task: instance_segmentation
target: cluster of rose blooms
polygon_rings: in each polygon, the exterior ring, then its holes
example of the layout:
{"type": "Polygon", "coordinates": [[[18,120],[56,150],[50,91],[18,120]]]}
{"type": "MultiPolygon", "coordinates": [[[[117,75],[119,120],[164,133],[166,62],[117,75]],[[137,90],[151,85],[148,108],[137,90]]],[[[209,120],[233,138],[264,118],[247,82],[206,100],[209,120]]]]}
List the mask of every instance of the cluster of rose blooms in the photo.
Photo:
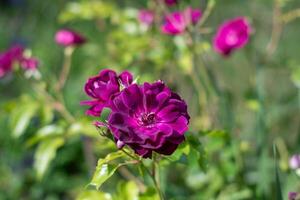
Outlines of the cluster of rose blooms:
{"type": "Polygon", "coordinates": [[[147,159],[152,156],[153,151],[160,154],[169,155],[173,153],[181,142],[185,139],[184,134],[188,129],[189,117],[186,104],[179,95],[173,92],[161,81],[157,81],[153,83],[146,82],[142,84],[134,83],[132,74],[127,71],[125,71],[118,75],[115,71],[108,69],[104,69],[97,75],[88,79],[84,87],[86,94],[93,99],[84,101],[80,104],[90,106],[86,113],[95,117],[99,117],[104,108],[109,108],[111,111],[106,121],[102,122],[97,121],[94,125],[108,128],[113,136],[118,148],[121,148],[126,145],[133,149],[139,155],[147,159]]]}
{"type": "MultiPolygon", "coordinates": [[[[215,51],[225,56],[227,56],[231,54],[233,50],[238,49],[244,47],[247,43],[249,39],[251,31],[251,27],[246,17],[237,17],[230,20],[225,21],[222,25],[220,25],[213,39],[213,46],[215,51]]],[[[164,22],[161,26],[161,33],[169,35],[178,35],[182,34],[186,32],[189,26],[193,26],[200,22],[202,15],[202,11],[199,9],[195,9],[188,7],[182,11],[174,11],[166,14],[164,22]]],[[[155,18],[155,13],[151,10],[143,9],[139,11],[138,18],[141,23],[149,27],[153,25],[155,18]]],[[[179,3],[179,0],[165,0],[166,5],[170,7],[179,3]]]]}
{"type": "MultiPolygon", "coordinates": [[[[1,53],[0,54],[0,78],[1,78],[10,73],[16,68],[19,67],[25,70],[26,71],[34,71],[38,68],[39,62],[36,58],[26,55],[25,50],[25,49],[22,45],[16,44],[7,50],[1,53]]],[[[77,33],[68,29],[62,29],[57,32],[55,36],[55,40],[57,44],[67,47],[79,45],[85,42],[86,41],[84,37],[77,33]]]]}

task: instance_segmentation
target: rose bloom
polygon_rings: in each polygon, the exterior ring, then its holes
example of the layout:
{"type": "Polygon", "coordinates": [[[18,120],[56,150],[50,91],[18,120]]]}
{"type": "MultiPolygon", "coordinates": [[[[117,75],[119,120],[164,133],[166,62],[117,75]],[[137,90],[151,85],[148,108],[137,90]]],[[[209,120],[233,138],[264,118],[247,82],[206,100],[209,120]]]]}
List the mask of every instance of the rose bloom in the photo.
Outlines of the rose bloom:
{"type": "Polygon", "coordinates": [[[68,29],[61,29],[56,33],[55,38],[56,43],[65,47],[72,46],[77,46],[82,44],[86,42],[86,40],[83,36],[78,33],[68,29]]]}
{"type": "Polygon", "coordinates": [[[170,6],[174,5],[178,3],[177,0],[164,0],[165,4],[169,6],[170,6]]]}
{"type": "Polygon", "coordinates": [[[154,151],[160,154],[169,155],[173,153],[181,142],[185,139],[184,134],[188,129],[189,117],[186,103],[177,94],[172,92],[161,80],[154,83],[145,83],[142,85],[133,84],[113,96],[111,100],[111,113],[108,120],[108,125],[116,141],[118,148],[122,148],[125,144],[130,147],[139,155],[145,158],[151,158],[153,150],[154,151]]]}
{"type": "Polygon", "coordinates": [[[87,105],[91,107],[86,111],[87,116],[88,115],[95,116],[100,116],[102,111],[104,107],[109,107],[109,103],[110,97],[114,94],[119,92],[120,90],[120,83],[125,86],[126,86],[130,85],[133,80],[132,75],[128,72],[126,71],[122,72],[118,77],[116,72],[112,70],[108,69],[104,69],[100,71],[100,73],[96,76],[92,77],[88,79],[85,85],[84,89],[87,95],[94,99],[92,100],[83,101],[82,100],[81,105],[87,105]]]}
{"type": "Polygon", "coordinates": [[[144,10],[140,10],[138,14],[138,19],[140,23],[146,25],[146,26],[150,26],[153,23],[154,19],[154,14],[151,10],[147,10],[143,9],[144,10]]]}
{"type": "Polygon", "coordinates": [[[195,25],[201,19],[202,13],[200,9],[192,9],[191,7],[187,7],[183,12],[176,11],[172,13],[171,13],[165,17],[165,21],[163,25],[161,26],[161,30],[164,34],[173,35],[178,35],[183,33],[190,24],[195,25]]]}
{"type": "Polygon", "coordinates": [[[220,26],[215,36],[214,35],[213,43],[214,49],[219,53],[225,56],[227,56],[231,54],[233,50],[242,48],[243,47],[248,43],[251,31],[251,29],[250,25],[248,21],[245,17],[237,17],[237,18],[227,21],[220,26]]]}
{"type": "MultiPolygon", "coordinates": [[[[6,51],[0,54],[0,78],[11,72],[13,70],[13,66],[16,62],[16,64],[20,64],[22,68],[26,69],[25,70],[29,68],[27,67],[32,67],[33,65],[33,58],[31,58],[25,59],[23,53],[24,55],[24,49],[22,46],[18,45],[14,45],[6,51]],[[27,65],[30,64],[30,66],[27,65]]],[[[37,62],[36,58],[35,60],[34,62],[37,62]]],[[[38,65],[34,66],[37,67],[37,66],[38,65]]]]}
{"type": "Polygon", "coordinates": [[[187,24],[183,13],[177,11],[170,14],[165,17],[165,22],[161,27],[161,31],[165,34],[172,35],[176,35],[180,34],[184,32],[187,26],[187,24]]]}
{"type": "Polygon", "coordinates": [[[299,169],[300,167],[300,155],[296,155],[298,154],[294,155],[290,158],[289,163],[291,169],[299,169]]]}
{"type": "Polygon", "coordinates": [[[195,25],[196,24],[197,24],[199,20],[200,20],[202,15],[202,11],[199,9],[194,9],[190,7],[189,7],[187,8],[186,8],[184,12],[185,18],[187,23],[190,24],[190,23],[195,25]]]}

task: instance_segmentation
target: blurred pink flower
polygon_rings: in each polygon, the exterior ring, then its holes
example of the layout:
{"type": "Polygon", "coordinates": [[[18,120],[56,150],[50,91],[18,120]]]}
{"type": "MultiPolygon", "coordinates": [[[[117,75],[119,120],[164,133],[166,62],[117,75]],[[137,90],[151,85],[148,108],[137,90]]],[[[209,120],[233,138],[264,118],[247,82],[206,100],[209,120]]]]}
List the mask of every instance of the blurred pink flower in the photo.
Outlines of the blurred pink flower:
{"type": "Polygon", "coordinates": [[[171,6],[176,4],[179,2],[176,0],[164,0],[165,4],[169,6],[171,6]]]}
{"type": "Polygon", "coordinates": [[[83,36],[78,33],[68,29],[62,29],[58,31],[55,36],[55,40],[57,44],[67,47],[70,46],[77,46],[82,44],[86,42],[86,40],[83,36]]]}
{"type": "Polygon", "coordinates": [[[13,69],[13,65],[16,64],[20,65],[24,70],[34,70],[37,68],[38,64],[38,60],[34,58],[30,57],[28,58],[24,56],[24,50],[25,50],[22,46],[18,45],[14,45],[6,51],[2,53],[0,53],[0,78],[11,72],[13,69]]]}
{"type": "Polygon", "coordinates": [[[290,158],[289,163],[291,169],[296,169],[300,168],[300,155],[296,154],[294,155],[290,158]]]}
{"type": "Polygon", "coordinates": [[[180,34],[184,32],[187,26],[187,24],[183,13],[177,11],[170,14],[165,17],[165,22],[161,27],[161,31],[165,34],[172,35],[176,35],[180,34]]]}
{"type": "Polygon", "coordinates": [[[297,192],[289,192],[288,195],[288,200],[297,200],[295,199],[299,196],[297,192]]]}
{"type": "Polygon", "coordinates": [[[138,15],[138,19],[141,24],[145,24],[145,25],[149,26],[153,23],[154,19],[154,14],[151,10],[147,10],[143,9],[139,11],[138,15]]]}
{"type": "Polygon", "coordinates": [[[190,7],[189,7],[187,8],[186,8],[184,12],[186,21],[189,25],[190,23],[194,24],[197,24],[199,20],[200,20],[202,15],[202,11],[199,9],[194,9],[190,7]]]}
{"type": "Polygon", "coordinates": [[[220,26],[215,36],[214,35],[213,43],[214,49],[219,53],[225,56],[227,56],[231,54],[233,50],[242,48],[243,47],[248,43],[251,31],[251,27],[248,21],[245,17],[237,17],[237,18],[230,20],[227,21],[220,26]]]}
{"type": "Polygon", "coordinates": [[[183,12],[176,11],[172,13],[171,13],[165,17],[165,22],[161,27],[161,31],[165,34],[172,35],[176,35],[181,34],[185,31],[188,26],[192,24],[194,25],[201,19],[202,13],[200,9],[192,9],[191,7],[187,7],[183,12]]]}
{"type": "Polygon", "coordinates": [[[32,58],[33,57],[29,58],[23,58],[20,62],[21,67],[26,70],[36,70],[38,66],[39,62],[36,58],[32,58]]]}

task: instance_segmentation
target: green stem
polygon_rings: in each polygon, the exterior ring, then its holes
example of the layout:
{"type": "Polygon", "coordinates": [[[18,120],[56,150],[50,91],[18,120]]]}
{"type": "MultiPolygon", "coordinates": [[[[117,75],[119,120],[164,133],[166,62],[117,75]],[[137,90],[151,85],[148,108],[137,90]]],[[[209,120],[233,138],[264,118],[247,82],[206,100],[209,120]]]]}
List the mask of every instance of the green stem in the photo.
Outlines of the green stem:
{"type": "Polygon", "coordinates": [[[71,60],[74,49],[73,47],[66,47],[64,51],[64,60],[61,72],[59,78],[57,87],[57,91],[61,91],[63,88],[68,77],[70,71],[71,65],[71,60]]]}

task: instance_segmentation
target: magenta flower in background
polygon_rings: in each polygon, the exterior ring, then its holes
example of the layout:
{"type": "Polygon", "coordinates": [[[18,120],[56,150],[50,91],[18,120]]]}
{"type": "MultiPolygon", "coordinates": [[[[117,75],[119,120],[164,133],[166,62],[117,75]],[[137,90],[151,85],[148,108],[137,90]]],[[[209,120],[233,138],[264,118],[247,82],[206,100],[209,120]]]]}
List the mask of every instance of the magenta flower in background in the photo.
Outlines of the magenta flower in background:
{"type": "Polygon", "coordinates": [[[288,200],[296,200],[297,196],[298,198],[298,193],[296,192],[289,192],[288,195],[288,200]]]}
{"type": "Polygon", "coordinates": [[[32,58],[33,57],[29,58],[22,58],[20,62],[21,67],[26,70],[36,70],[38,66],[39,62],[36,58],[32,58]]]}
{"type": "Polygon", "coordinates": [[[13,65],[15,64],[19,64],[24,70],[30,69],[32,70],[37,68],[38,62],[35,58],[25,58],[24,55],[24,49],[22,46],[18,45],[14,45],[6,51],[2,53],[0,53],[0,78],[11,72],[13,69],[13,65]]]}
{"type": "Polygon", "coordinates": [[[120,90],[120,83],[124,85],[124,86],[128,86],[132,81],[132,76],[129,72],[125,71],[118,77],[116,72],[112,70],[108,69],[104,69],[100,71],[99,75],[89,78],[85,85],[84,89],[87,95],[94,99],[81,102],[81,105],[86,105],[90,106],[86,113],[87,115],[96,116],[100,116],[102,111],[104,107],[110,107],[109,101],[112,95],[118,93],[120,90]]]}
{"type": "Polygon", "coordinates": [[[237,18],[227,21],[220,26],[215,36],[214,35],[213,43],[214,49],[219,53],[225,56],[227,56],[231,54],[233,50],[242,48],[243,47],[248,43],[251,31],[251,29],[250,25],[248,21],[245,17],[237,17],[237,18]]]}
{"type": "Polygon", "coordinates": [[[185,9],[184,13],[187,25],[188,24],[194,24],[194,25],[198,23],[198,22],[201,18],[202,14],[202,11],[199,9],[194,9],[190,7],[189,7],[185,9]]]}
{"type": "Polygon", "coordinates": [[[125,144],[132,148],[135,152],[145,158],[151,157],[153,151],[161,154],[168,155],[172,154],[180,143],[185,139],[184,134],[188,129],[189,117],[186,104],[177,94],[172,92],[163,82],[159,81],[153,83],[145,83],[142,85],[133,84],[113,96],[110,104],[112,111],[108,120],[108,125],[116,141],[118,148],[122,148],[125,144]]]}
{"type": "Polygon", "coordinates": [[[161,31],[165,34],[171,35],[175,35],[182,34],[186,29],[189,25],[193,25],[197,24],[200,19],[201,19],[202,13],[200,9],[194,9],[190,7],[188,7],[182,12],[177,11],[170,14],[165,17],[165,22],[161,27],[161,31]]]}
{"type": "Polygon", "coordinates": [[[9,56],[5,53],[1,53],[0,56],[0,78],[4,76],[10,72],[11,72],[13,63],[13,61],[10,56],[9,56]]]}
{"type": "Polygon", "coordinates": [[[176,11],[176,12],[171,13],[165,17],[165,22],[161,27],[161,31],[165,34],[172,35],[176,35],[180,34],[184,32],[188,24],[187,23],[185,18],[184,13],[176,11]]]}
{"type": "Polygon", "coordinates": [[[151,10],[147,10],[143,9],[144,10],[139,10],[138,17],[138,19],[140,23],[145,25],[148,26],[152,25],[152,24],[154,20],[154,14],[151,10]]]}
{"type": "Polygon", "coordinates": [[[70,46],[77,46],[82,44],[86,42],[86,40],[83,36],[78,33],[68,29],[62,29],[58,31],[55,36],[55,40],[57,44],[67,47],[70,46]]]}
{"type": "Polygon", "coordinates": [[[290,158],[289,163],[291,169],[299,169],[300,167],[300,155],[296,155],[298,154],[294,155],[290,158]]]}
{"type": "Polygon", "coordinates": [[[169,6],[171,6],[176,4],[179,2],[176,0],[164,0],[165,4],[169,6]]]}

